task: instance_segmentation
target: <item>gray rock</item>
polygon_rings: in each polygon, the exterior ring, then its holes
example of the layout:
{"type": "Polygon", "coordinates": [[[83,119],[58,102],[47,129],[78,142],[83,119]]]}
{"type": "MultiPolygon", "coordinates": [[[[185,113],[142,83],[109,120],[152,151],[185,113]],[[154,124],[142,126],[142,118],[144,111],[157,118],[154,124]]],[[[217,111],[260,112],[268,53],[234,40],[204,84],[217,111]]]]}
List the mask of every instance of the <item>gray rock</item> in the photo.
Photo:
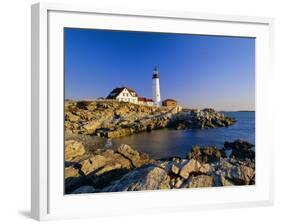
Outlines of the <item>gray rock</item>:
{"type": "Polygon", "coordinates": [[[171,168],[171,171],[175,174],[179,174],[180,169],[177,165],[173,164],[171,168]]]}
{"type": "Polygon", "coordinates": [[[256,181],[254,179],[255,177],[255,170],[250,167],[244,165],[240,165],[238,162],[235,164],[234,165],[224,160],[222,160],[221,165],[222,175],[224,175],[223,177],[227,179],[232,183],[236,185],[247,185],[252,184],[256,181]]]}
{"type": "MultiPolygon", "coordinates": [[[[122,145],[116,150],[107,149],[85,150],[85,146],[78,141],[72,139],[66,141],[67,154],[65,165],[65,190],[66,194],[73,193],[106,192],[125,191],[152,190],[167,189],[207,187],[218,186],[226,186],[255,184],[255,161],[248,158],[244,159],[224,157],[216,157],[218,149],[211,147],[198,148],[198,150],[194,150],[190,160],[177,157],[169,158],[156,161],[149,158],[148,155],[137,151],[126,145],[122,145]],[[215,156],[216,160],[208,159],[201,162],[202,155],[211,157],[215,156]]],[[[206,113],[201,111],[200,113],[206,113]]]]}
{"type": "Polygon", "coordinates": [[[102,168],[106,166],[109,162],[110,158],[106,158],[105,156],[101,155],[95,155],[86,159],[81,162],[80,163],[81,167],[81,171],[82,171],[84,175],[88,175],[90,173],[96,171],[98,171],[99,168],[102,168]]]}
{"type": "Polygon", "coordinates": [[[92,136],[80,134],[67,133],[66,131],[65,136],[65,141],[72,140],[82,143],[85,149],[86,153],[90,154],[95,153],[96,150],[104,149],[108,147],[106,147],[107,141],[108,139],[103,138],[96,136],[92,136]]]}
{"type": "Polygon", "coordinates": [[[75,133],[79,133],[89,135],[95,135],[110,138],[116,138],[136,133],[158,129],[167,127],[177,129],[210,128],[222,126],[227,126],[233,124],[236,120],[226,117],[212,109],[201,110],[195,110],[183,109],[179,106],[173,108],[163,107],[153,107],[123,102],[113,101],[104,101],[100,100],[96,101],[77,101],[79,102],[69,101],[65,101],[65,126],[66,132],[75,133]]]}
{"type": "Polygon", "coordinates": [[[82,156],[85,152],[85,150],[83,144],[74,140],[67,140],[69,141],[65,141],[65,161],[72,161],[75,157],[82,156]]]}
{"type": "Polygon", "coordinates": [[[223,151],[219,150],[215,147],[205,147],[193,146],[191,152],[188,154],[187,158],[192,159],[194,159],[202,163],[212,163],[219,160],[224,154],[223,151]]]}
{"type": "Polygon", "coordinates": [[[200,170],[201,164],[197,161],[193,159],[192,158],[189,162],[182,167],[179,174],[182,178],[186,179],[188,178],[190,174],[196,172],[194,173],[200,172],[200,170]]]}
{"type": "Polygon", "coordinates": [[[222,186],[232,186],[235,184],[230,181],[231,180],[225,179],[227,178],[223,175],[220,175],[220,179],[222,186]]]}
{"type": "Polygon", "coordinates": [[[109,185],[113,181],[120,179],[120,178],[131,170],[148,163],[153,163],[153,160],[150,159],[148,155],[137,151],[126,145],[123,145],[116,151],[110,149],[104,150],[96,150],[94,154],[90,154],[85,158],[78,162],[73,163],[68,163],[65,169],[65,175],[67,190],[68,193],[71,192],[77,188],[86,184],[89,184],[97,189],[101,189],[109,185]]]}
{"type": "Polygon", "coordinates": [[[72,166],[68,167],[65,167],[65,170],[64,175],[65,179],[72,177],[78,177],[80,176],[79,172],[80,171],[72,166]]]}
{"type": "Polygon", "coordinates": [[[211,187],[215,186],[214,181],[212,176],[203,175],[200,175],[196,176],[192,176],[181,186],[187,188],[192,188],[207,187],[211,187]]]}
{"type": "Polygon", "coordinates": [[[176,178],[176,181],[174,187],[177,188],[181,188],[182,184],[183,184],[183,180],[179,178],[176,178]]]}
{"type": "Polygon", "coordinates": [[[150,162],[150,159],[148,155],[144,153],[141,153],[135,150],[133,150],[130,146],[123,144],[118,148],[117,152],[121,154],[124,157],[131,161],[132,165],[135,167],[140,167],[140,166],[149,162],[150,162]]]}
{"type": "Polygon", "coordinates": [[[177,129],[182,129],[211,128],[228,126],[233,124],[236,122],[234,118],[227,117],[222,114],[217,112],[213,109],[205,109],[201,110],[191,109],[183,109],[183,110],[175,115],[174,116],[169,125],[174,128],[177,129]]]}
{"type": "Polygon", "coordinates": [[[255,151],[253,150],[254,146],[254,145],[245,141],[239,140],[237,140],[233,142],[225,142],[224,145],[225,148],[231,148],[232,150],[231,157],[234,157],[245,160],[245,159],[249,159],[254,160],[255,158],[255,151]]]}
{"type": "Polygon", "coordinates": [[[170,179],[168,175],[164,169],[157,166],[158,165],[152,164],[148,164],[150,165],[145,165],[130,172],[122,177],[120,180],[116,181],[106,188],[102,190],[105,191],[112,192],[119,191],[130,191],[149,190],[170,189],[170,179]]]}

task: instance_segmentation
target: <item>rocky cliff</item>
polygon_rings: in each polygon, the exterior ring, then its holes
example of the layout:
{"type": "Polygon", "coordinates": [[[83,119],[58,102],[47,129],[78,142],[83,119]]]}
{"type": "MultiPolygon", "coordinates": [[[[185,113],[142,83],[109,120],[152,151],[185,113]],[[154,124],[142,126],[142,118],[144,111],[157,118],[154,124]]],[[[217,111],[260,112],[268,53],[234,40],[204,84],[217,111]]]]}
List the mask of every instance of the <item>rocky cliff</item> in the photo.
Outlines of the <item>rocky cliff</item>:
{"type": "Polygon", "coordinates": [[[133,103],[110,101],[65,101],[65,127],[66,133],[82,134],[87,135],[94,135],[109,138],[114,138],[151,130],[164,128],[183,129],[206,128],[211,128],[228,126],[234,124],[235,120],[215,111],[212,109],[197,110],[187,109],[182,110],[180,106],[172,107],[174,108],[162,107],[154,107],[132,104],[133,103]]]}
{"type": "MultiPolygon", "coordinates": [[[[204,147],[194,146],[191,151],[185,158],[179,158],[175,157],[159,160],[153,160],[146,154],[137,151],[126,145],[121,145],[117,150],[105,149],[100,149],[95,145],[96,149],[91,149],[90,145],[86,146],[73,137],[74,135],[66,140],[65,145],[65,190],[66,194],[126,191],[150,190],[169,189],[225,186],[244,185],[251,185],[255,184],[255,153],[252,145],[246,142],[239,140],[230,143],[226,142],[224,147],[219,150],[214,147],[204,147]],[[229,150],[231,151],[230,157],[226,155],[229,150]]],[[[94,141],[95,144],[99,141],[94,141]]]]}

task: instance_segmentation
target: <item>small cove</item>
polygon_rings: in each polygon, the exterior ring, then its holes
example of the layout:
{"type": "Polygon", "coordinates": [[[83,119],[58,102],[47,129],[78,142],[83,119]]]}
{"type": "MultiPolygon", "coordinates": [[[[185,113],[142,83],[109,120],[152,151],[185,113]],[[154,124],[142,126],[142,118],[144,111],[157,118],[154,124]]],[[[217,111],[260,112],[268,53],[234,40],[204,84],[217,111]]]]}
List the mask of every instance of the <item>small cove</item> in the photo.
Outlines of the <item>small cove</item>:
{"type": "Polygon", "coordinates": [[[235,118],[238,121],[233,125],[228,127],[203,129],[189,130],[168,130],[170,129],[155,130],[150,132],[146,132],[120,138],[112,139],[113,148],[117,148],[122,144],[127,144],[139,151],[144,152],[150,155],[150,157],[156,159],[172,157],[174,156],[185,157],[191,149],[193,145],[206,146],[215,146],[220,149],[222,148],[225,141],[233,141],[237,139],[241,139],[249,142],[255,145],[255,112],[224,112],[225,115],[235,118]]]}

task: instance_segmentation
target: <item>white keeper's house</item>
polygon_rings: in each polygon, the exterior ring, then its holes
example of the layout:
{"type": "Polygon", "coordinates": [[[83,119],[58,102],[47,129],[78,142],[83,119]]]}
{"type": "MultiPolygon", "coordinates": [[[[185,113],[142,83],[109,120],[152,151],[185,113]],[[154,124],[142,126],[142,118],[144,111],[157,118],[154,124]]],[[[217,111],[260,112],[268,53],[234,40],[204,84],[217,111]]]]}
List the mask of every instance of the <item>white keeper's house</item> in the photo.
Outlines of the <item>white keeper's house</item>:
{"type": "MultiPolygon", "coordinates": [[[[151,106],[161,106],[160,87],[160,80],[159,73],[157,67],[155,67],[153,71],[152,82],[152,93],[153,99],[146,98],[144,97],[140,97],[135,90],[132,89],[127,87],[122,87],[113,89],[106,98],[106,99],[127,102],[144,105],[151,106]]],[[[176,106],[176,101],[171,99],[168,100],[175,102],[171,105],[176,106]]],[[[166,103],[165,105],[162,106],[166,106],[166,103]]]]}
{"type": "Polygon", "coordinates": [[[139,96],[136,91],[130,88],[126,87],[119,87],[121,88],[116,88],[112,90],[108,96],[107,95],[106,99],[118,100],[117,101],[129,102],[137,104],[152,106],[154,105],[154,101],[151,99],[150,99],[143,97],[139,97],[139,96]]]}
{"type": "Polygon", "coordinates": [[[133,89],[126,87],[119,87],[121,88],[116,88],[112,90],[108,96],[107,95],[106,99],[113,99],[119,101],[127,102],[138,103],[138,95],[133,89]]]}

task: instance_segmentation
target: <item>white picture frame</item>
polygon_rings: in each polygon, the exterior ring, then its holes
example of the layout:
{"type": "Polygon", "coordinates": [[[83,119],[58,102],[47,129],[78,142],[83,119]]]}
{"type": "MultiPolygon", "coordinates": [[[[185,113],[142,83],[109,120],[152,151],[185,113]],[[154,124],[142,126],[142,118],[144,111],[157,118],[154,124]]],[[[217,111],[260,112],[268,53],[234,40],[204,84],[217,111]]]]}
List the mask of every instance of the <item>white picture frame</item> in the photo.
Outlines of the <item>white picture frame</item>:
{"type": "Polygon", "coordinates": [[[32,5],[32,166],[31,170],[32,182],[31,214],[34,219],[41,220],[121,215],[143,213],[186,211],[186,210],[271,205],[273,201],[273,147],[269,130],[271,122],[269,98],[272,72],[271,67],[273,42],[272,38],[273,26],[273,19],[269,18],[240,16],[205,14],[199,13],[114,9],[104,9],[88,6],[42,3],[32,5]],[[137,192],[103,193],[96,194],[68,195],[63,195],[63,88],[63,27],[70,27],[128,30],[158,31],[213,35],[246,36],[256,37],[256,167],[257,173],[256,185],[250,186],[215,188],[169,190],[137,192]]]}

